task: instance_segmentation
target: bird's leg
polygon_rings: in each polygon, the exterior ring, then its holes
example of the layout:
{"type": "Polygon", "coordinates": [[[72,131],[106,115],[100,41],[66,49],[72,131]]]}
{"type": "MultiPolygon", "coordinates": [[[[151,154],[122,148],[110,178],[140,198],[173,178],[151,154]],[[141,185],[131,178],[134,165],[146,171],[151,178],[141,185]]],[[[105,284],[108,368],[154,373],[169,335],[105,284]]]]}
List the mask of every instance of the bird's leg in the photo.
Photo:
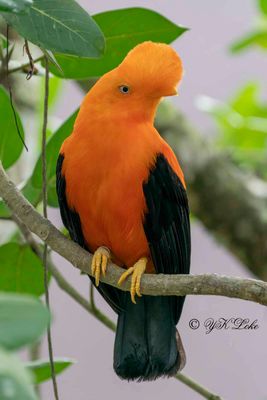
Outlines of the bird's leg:
{"type": "Polygon", "coordinates": [[[95,282],[96,286],[98,286],[101,273],[105,276],[106,271],[108,263],[111,257],[111,253],[109,249],[107,247],[101,246],[94,253],[91,266],[92,274],[95,278],[95,282]]]}
{"type": "Polygon", "coordinates": [[[136,304],[135,297],[136,293],[139,297],[143,296],[141,294],[140,288],[141,278],[145,271],[148,260],[146,257],[142,257],[144,258],[139,259],[135,264],[124,272],[121,276],[118,282],[119,285],[130,275],[132,274],[131,281],[131,286],[130,290],[131,298],[132,302],[136,304]]]}

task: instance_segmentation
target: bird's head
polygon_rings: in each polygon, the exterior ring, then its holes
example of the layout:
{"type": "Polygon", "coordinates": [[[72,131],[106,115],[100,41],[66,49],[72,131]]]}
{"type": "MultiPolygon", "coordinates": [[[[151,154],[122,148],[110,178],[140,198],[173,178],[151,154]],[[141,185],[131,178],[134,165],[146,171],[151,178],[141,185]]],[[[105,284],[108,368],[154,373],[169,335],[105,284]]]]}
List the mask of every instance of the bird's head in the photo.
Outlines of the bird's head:
{"type": "Polygon", "coordinates": [[[92,103],[101,103],[102,113],[104,108],[109,111],[109,115],[118,113],[121,117],[124,115],[131,118],[153,118],[158,104],[162,97],[176,95],[178,90],[176,88],[181,79],[183,71],[181,59],[171,46],[164,44],[147,41],[140,44],[133,48],[127,55],[118,67],[107,73],[98,81],[89,94],[89,99],[91,93],[92,103]]]}

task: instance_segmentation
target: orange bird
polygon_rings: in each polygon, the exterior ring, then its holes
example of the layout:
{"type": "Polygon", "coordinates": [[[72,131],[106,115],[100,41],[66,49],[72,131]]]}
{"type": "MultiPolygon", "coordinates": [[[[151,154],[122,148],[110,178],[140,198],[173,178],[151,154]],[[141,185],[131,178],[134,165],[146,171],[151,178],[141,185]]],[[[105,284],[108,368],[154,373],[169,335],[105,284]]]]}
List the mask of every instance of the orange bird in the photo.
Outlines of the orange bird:
{"type": "Polygon", "coordinates": [[[149,380],[174,375],[185,364],[185,355],[176,326],[180,317],[185,297],[167,296],[141,296],[140,282],[143,272],[172,274],[189,273],[190,263],[190,234],[189,213],[184,176],[174,153],[158,133],[153,124],[157,107],[162,97],[177,94],[176,88],[182,76],[182,63],[177,53],[167,44],[144,42],[131,50],[119,66],[101,77],[85,97],[76,120],[72,134],[63,142],[57,164],[57,191],[62,219],[73,240],[94,254],[92,264],[93,282],[105,299],[118,315],[118,321],[114,352],[114,370],[121,378],[131,380],[149,380]],[[119,280],[119,285],[126,279],[131,279],[131,289],[130,294],[100,282],[101,274],[105,275],[110,260],[126,269],[119,280]]]}

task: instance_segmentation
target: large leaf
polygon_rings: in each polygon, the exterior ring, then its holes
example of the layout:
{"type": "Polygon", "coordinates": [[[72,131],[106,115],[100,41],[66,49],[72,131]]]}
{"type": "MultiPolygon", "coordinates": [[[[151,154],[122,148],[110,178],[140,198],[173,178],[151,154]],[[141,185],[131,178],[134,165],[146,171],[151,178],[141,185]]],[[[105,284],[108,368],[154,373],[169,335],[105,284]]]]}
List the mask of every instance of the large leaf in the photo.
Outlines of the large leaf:
{"type": "Polygon", "coordinates": [[[0,400],[37,400],[36,396],[33,389],[32,382],[33,382],[32,377],[29,371],[25,368],[21,362],[17,357],[1,348],[0,349],[0,400]]]}
{"type": "MultiPolygon", "coordinates": [[[[95,60],[81,59],[73,57],[57,55],[56,58],[64,73],[64,78],[81,79],[100,76],[115,67],[121,62],[131,48],[132,49],[137,44],[147,40],[158,42],[170,43],[185,32],[188,29],[175,24],[156,12],[142,8],[128,8],[101,13],[92,17],[102,30],[106,39],[106,50],[104,55],[101,59],[95,60]]],[[[55,67],[51,64],[51,69],[57,76],[62,76],[62,73],[55,67]]]]}
{"type": "Polygon", "coordinates": [[[46,307],[37,299],[31,296],[12,294],[6,294],[0,293],[0,346],[12,350],[17,349],[23,346],[30,344],[39,339],[49,322],[49,313],[46,307]]]}
{"type": "MultiPolygon", "coordinates": [[[[28,362],[25,366],[32,372],[36,384],[39,384],[51,378],[51,371],[50,364],[49,360],[36,360],[38,361],[28,362]]],[[[74,362],[73,360],[65,358],[54,358],[54,368],[55,372],[57,375],[64,371],[67,368],[73,364],[74,362]]]]}
{"type": "MultiPolygon", "coordinates": [[[[5,90],[0,85],[0,159],[2,162],[4,167],[8,168],[15,163],[15,162],[19,157],[21,153],[23,148],[23,144],[16,127],[15,121],[11,106],[9,97],[5,90]]],[[[20,132],[24,139],[24,134],[22,125],[18,114],[16,114],[20,132]]]]}
{"type": "MultiPolygon", "coordinates": [[[[47,177],[48,199],[49,205],[56,207],[58,206],[57,198],[55,188],[55,182],[56,164],[60,148],[65,138],[71,134],[75,120],[77,115],[77,111],[72,114],[54,134],[48,142],[47,145],[47,177]]],[[[33,171],[31,179],[31,185],[37,189],[41,189],[42,185],[42,161],[40,156],[33,171]]]]}
{"type": "Polygon", "coordinates": [[[0,11],[15,13],[18,13],[25,12],[29,7],[32,3],[32,0],[0,0],[0,11]]]}
{"type": "Polygon", "coordinates": [[[43,269],[41,260],[32,251],[29,246],[21,245],[17,243],[7,243],[0,247],[0,291],[32,294],[38,296],[44,293],[43,274],[43,269]]]}
{"type": "Polygon", "coordinates": [[[103,35],[96,23],[83,8],[81,8],[74,0],[35,0],[26,14],[20,15],[14,15],[10,13],[3,13],[4,17],[11,26],[22,36],[37,45],[43,48],[60,53],[86,57],[98,57],[102,55],[104,51],[105,43],[103,35]]]}

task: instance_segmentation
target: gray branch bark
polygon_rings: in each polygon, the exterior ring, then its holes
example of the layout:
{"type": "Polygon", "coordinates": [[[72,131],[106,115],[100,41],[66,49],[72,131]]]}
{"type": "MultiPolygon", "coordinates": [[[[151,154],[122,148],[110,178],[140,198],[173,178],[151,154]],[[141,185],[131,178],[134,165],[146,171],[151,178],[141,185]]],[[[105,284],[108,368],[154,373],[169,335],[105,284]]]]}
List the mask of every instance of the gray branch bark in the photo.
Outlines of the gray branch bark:
{"type": "MultiPolygon", "coordinates": [[[[217,295],[248,300],[262,304],[267,306],[267,283],[258,280],[250,279],[243,279],[236,277],[219,276],[215,274],[191,275],[163,275],[146,274],[142,277],[141,288],[142,294],[153,295],[217,295]]],[[[65,237],[52,225],[50,221],[41,216],[24,197],[17,189],[14,184],[9,178],[0,163],[0,195],[12,212],[31,232],[35,234],[55,251],[69,261],[71,264],[87,274],[91,275],[91,255],[75,243],[65,237]]],[[[101,276],[101,281],[118,288],[118,280],[123,271],[123,269],[111,263],[108,268],[108,272],[105,277],[101,276]]],[[[124,291],[128,291],[130,287],[129,281],[119,287],[124,291]]]]}

